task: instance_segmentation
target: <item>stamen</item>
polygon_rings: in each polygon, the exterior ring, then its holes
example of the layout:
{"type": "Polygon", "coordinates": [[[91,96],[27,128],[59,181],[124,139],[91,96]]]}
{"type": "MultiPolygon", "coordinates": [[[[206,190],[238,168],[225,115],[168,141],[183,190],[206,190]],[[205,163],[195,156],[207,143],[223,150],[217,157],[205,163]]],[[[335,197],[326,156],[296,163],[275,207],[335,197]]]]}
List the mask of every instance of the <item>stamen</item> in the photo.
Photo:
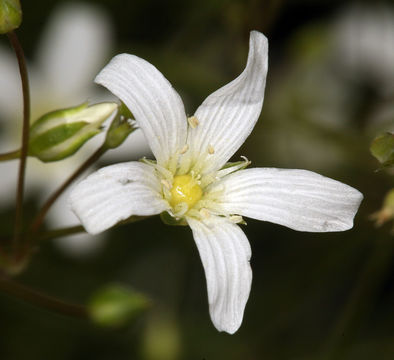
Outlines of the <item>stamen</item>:
{"type": "Polygon", "coordinates": [[[189,147],[187,144],[185,145],[184,146],[180,151],[180,154],[184,154],[188,151],[189,147]]]}
{"type": "Polygon", "coordinates": [[[205,208],[201,208],[199,211],[200,215],[204,218],[206,219],[210,217],[211,215],[210,211],[205,208]]]}
{"type": "Polygon", "coordinates": [[[251,163],[250,159],[249,161],[248,158],[245,156],[240,156],[247,164],[248,167],[251,163]]]}
{"type": "Polygon", "coordinates": [[[229,220],[234,223],[241,223],[246,225],[246,223],[242,217],[242,216],[237,215],[233,215],[229,217],[229,220]]]}
{"type": "Polygon", "coordinates": [[[169,181],[164,179],[161,180],[161,184],[162,184],[169,190],[171,189],[171,185],[169,181]]]}
{"type": "Polygon", "coordinates": [[[214,154],[215,150],[211,144],[209,144],[208,147],[208,152],[210,155],[214,154]]]}
{"type": "Polygon", "coordinates": [[[198,121],[197,117],[193,116],[189,117],[188,118],[188,122],[190,126],[194,129],[199,125],[199,121],[198,121]]]}

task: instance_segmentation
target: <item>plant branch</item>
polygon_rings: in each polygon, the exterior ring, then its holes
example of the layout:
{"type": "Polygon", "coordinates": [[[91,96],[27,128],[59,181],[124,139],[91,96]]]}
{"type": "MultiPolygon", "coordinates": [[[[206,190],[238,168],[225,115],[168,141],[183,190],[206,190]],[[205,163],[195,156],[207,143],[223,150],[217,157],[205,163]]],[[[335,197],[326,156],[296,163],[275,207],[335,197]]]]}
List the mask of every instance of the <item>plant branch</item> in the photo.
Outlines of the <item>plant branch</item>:
{"type": "Polygon", "coordinates": [[[6,161],[18,159],[20,156],[20,150],[17,150],[9,152],[0,154],[0,162],[2,161],[6,161]]]}
{"type": "MultiPolygon", "coordinates": [[[[38,242],[39,241],[43,241],[64,236],[77,234],[86,232],[83,226],[79,225],[75,225],[77,226],[66,227],[57,229],[50,230],[40,233],[36,234],[38,242]]],[[[150,216],[132,216],[120,222],[116,225],[122,225],[137,222],[145,219],[149,217],[150,216]]]]}
{"type": "Polygon", "coordinates": [[[62,193],[66,190],[71,183],[76,179],[96,161],[105,153],[107,149],[105,145],[103,145],[98,149],[68,178],[47,200],[44,204],[39,212],[34,219],[31,226],[31,232],[36,233],[42,224],[47,213],[51,207],[62,193]]]}
{"type": "Polygon", "coordinates": [[[88,313],[86,307],[79,305],[65,302],[59,299],[42,293],[29,287],[20,284],[10,279],[5,275],[0,273],[0,291],[29,303],[59,314],[81,318],[88,318],[88,313]]]}
{"type": "Polygon", "coordinates": [[[30,114],[30,98],[28,76],[24,54],[21,45],[15,32],[12,31],[7,34],[10,42],[15,52],[18,62],[22,86],[23,98],[23,120],[22,141],[17,189],[16,200],[16,207],[13,244],[15,248],[17,245],[22,231],[23,209],[24,183],[25,177],[26,161],[28,148],[29,138],[30,114]]]}

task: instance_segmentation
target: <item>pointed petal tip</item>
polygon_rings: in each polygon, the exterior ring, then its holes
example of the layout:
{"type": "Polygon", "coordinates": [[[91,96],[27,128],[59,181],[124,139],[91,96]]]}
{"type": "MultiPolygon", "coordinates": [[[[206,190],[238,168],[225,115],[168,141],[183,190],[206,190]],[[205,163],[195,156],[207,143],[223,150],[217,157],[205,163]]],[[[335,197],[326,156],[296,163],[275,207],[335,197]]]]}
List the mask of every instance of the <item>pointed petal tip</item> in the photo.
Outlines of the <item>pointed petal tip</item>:
{"type": "Polygon", "coordinates": [[[183,103],[179,95],[170,83],[158,69],[147,61],[137,56],[123,53],[116,56],[107,64],[95,78],[95,82],[105,87],[121,100],[132,112],[138,125],[143,132],[158,163],[165,165],[176,151],[183,147],[186,141],[187,131],[187,124],[185,111],[183,103]]]}
{"type": "Polygon", "coordinates": [[[227,333],[231,335],[235,334],[239,329],[242,323],[242,319],[239,321],[229,321],[231,322],[221,319],[213,319],[214,318],[211,319],[215,327],[219,332],[223,332],[227,333]]]}

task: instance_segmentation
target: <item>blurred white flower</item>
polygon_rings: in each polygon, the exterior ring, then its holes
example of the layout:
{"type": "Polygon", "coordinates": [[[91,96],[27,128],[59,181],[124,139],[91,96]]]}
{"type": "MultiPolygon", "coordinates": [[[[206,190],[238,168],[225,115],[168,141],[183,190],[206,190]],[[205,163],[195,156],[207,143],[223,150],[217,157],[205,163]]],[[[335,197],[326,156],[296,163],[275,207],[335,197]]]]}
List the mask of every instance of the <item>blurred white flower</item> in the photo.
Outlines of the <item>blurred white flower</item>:
{"type": "Polygon", "coordinates": [[[268,42],[263,34],[253,31],[250,36],[250,47],[246,68],[239,77],[210,95],[197,110],[194,116],[187,119],[181,98],[164,77],[153,65],[138,57],[126,54],[117,55],[97,76],[96,82],[105,86],[125,103],[133,113],[138,124],[144,132],[157,161],[128,162],[102,168],[85,179],[76,186],[70,196],[71,206],[88,232],[94,234],[100,233],[132,215],[155,215],[165,212],[177,223],[190,225],[205,270],[211,319],[218,330],[234,333],[241,324],[252,281],[252,274],[250,266],[251,249],[246,236],[238,225],[244,222],[242,216],[280,224],[301,231],[325,232],[347,230],[353,226],[353,219],[363,195],[352,187],[309,171],[266,168],[244,169],[251,163],[247,160],[231,164],[227,162],[250,134],[260,114],[263,102],[268,62],[268,42]]]}
{"type": "Polygon", "coordinates": [[[357,81],[368,81],[384,94],[391,93],[394,91],[394,10],[387,4],[375,4],[354,4],[345,9],[339,17],[334,27],[334,50],[336,53],[336,60],[342,65],[345,75],[351,77],[357,81]]]}
{"type": "MultiPolygon", "coordinates": [[[[106,13],[94,5],[72,3],[61,6],[53,13],[44,31],[33,62],[28,65],[31,91],[32,121],[49,111],[76,105],[88,100],[96,102],[109,98],[93,84],[94,76],[110,55],[112,46],[112,25],[106,13]]],[[[22,99],[18,67],[14,56],[9,49],[0,48],[0,151],[4,152],[14,150],[20,146],[20,120],[22,116],[22,99]]],[[[87,143],[73,156],[59,162],[44,164],[33,158],[28,159],[26,191],[31,193],[38,192],[43,200],[66,179],[102,142],[104,136],[98,135],[87,143]]],[[[0,190],[1,204],[8,204],[14,201],[17,172],[17,161],[0,164],[2,173],[0,190]]],[[[78,223],[75,215],[62,204],[63,195],[48,214],[48,218],[55,227],[71,226],[78,223]]],[[[128,153],[135,151],[138,155],[146,155],[148,147],[141,133],[136,131],[121,148],[126,145],[128,153]]],[[[70,247],[71,252],[87,251],[89,242],[93,248],[99,241],[83,235],[71,237],[76,244],[80,244],[82,248],[70,247]]],[[[71,242],[70,237],[58,240],[68,249],[71,242]]],[[[110,158],[115,156],[110,154],[110,158]]]]}

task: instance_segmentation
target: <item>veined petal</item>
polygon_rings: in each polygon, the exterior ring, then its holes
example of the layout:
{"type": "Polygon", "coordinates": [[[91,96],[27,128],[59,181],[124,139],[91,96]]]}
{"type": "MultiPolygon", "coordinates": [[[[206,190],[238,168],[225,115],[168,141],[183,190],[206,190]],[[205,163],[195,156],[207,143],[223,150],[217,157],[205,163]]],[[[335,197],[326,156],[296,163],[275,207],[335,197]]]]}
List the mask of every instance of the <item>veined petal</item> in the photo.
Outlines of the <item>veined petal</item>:
{"type": "Polygon", "coordinates": [[[186,141],[187,131],[187,121],[183,103],[180,97],[165,77],[152,65],[146,61],[134,55],[120,54],[112,59],[110,63],[100,72],[94,81],[106,87],[126,104],[133,114],[139,126],[143,131],[157,160],[160,165],[166,166],[171,156],[182,149],[186,141]]]}
{"type": "Polygon", "coordinates": [[[197,220],[193,218],[187,218],[188,223],[191,227],[204,269],[206,275],[209,306],[211,319],[215,326],[220,331],[225,331],[231,334],[238,330],[242,322],[244,310],[250,292],[252,277],[252,271],[249,263],[251,256],[251,251],[249,243],[243,231],[236,225],[230,222],[226,219],[214,216],[209,219],[205,222],[197,220]]]}
{"type": "Polygon", "coordinates": [[[210,95],[205,100],[195,113],[199,125],[194,128],[189,128],[189,136],[191,149],[197,158],[197,165],[205,172],[218,169],[225,164],[250,134],[260,114],[264,97],[264,92],[268,67],[268,41],[264,35],[256,31],[251,31],[249,52],[246,67],[242,73],[234,80],[210,95]]]}
{"type": "Polygon", "coordinates": [[[218,203],[224,212],[235,214],[283,225],[295,230],[310,232],[319,232],[342,231],[352,228],[353,224],[353,219],[363,198],[362,194],[357,190],[345,184],[310,171],[268,168],[252,168],[233,173],[223,179],[218,185],[223,192],[218,203]]]}
{"type": "Polygon", "coordinates": [[[137,162],[128,162],[105,167],[92,174],[75,186],[69,198],[72,209],[81,221],[87,232],[94,234],[99,233],[111,227],[119,222],[133,215],[145,216],[148,215],[155,215],[160,213],[168,208],[168,204],[159,194],[160,188],[160,184],[156,176],[154,168],[148,165],[137,162]]]}
{"type": "Polygon", "coordinates": [[[62,106],[70,106],[85,100],[86,93],[90,90],[96,73],[103,65],[110,52],[112,37],[112,29],[110,20],[105,12],[100,7],[93,5],[72,3],[59,6],[50,18],[50,22],[46,27],[37,52],[37,62],[40,67],[42,86],[41,90],[46,102],[49,93],[51,101],[61,102],[62,106]]]}

